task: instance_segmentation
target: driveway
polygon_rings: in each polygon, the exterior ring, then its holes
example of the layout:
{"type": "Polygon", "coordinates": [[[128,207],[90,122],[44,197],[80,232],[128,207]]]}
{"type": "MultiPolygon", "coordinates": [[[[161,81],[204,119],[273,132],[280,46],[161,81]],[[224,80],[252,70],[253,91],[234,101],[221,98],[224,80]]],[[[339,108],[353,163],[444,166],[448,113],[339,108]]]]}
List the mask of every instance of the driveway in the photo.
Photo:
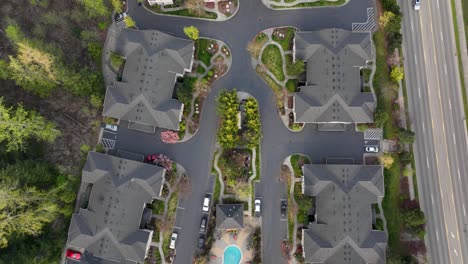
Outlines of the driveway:
{"type": "Polygon", "coordinates": [[[250,56],[246,50],[247,43],[260,31],[266,28],[291,25],[303,30],[315,30],[334,27],[350,30],[352,22],[365,22],[367,18],[367,8],[373,5],[373,1],[363,0],[351,0],[346,6],[303,10],[287,10],[277,11],[266,8],[259,0],[241,0],[239,12],[229,21],[217,22],[186,18],[156,15],[147,11],[142,7],[138,7],[135,1],[129,1],[129,13],[140,29],[157,29],[184,38],[183,26],[194,25],[199,28],[201,36],[222,40],[230,47],[234,61],[229,72],[213,84],[212,91],[207,98],[202,109],[199,131],[193,138],[183,143],[170,145],[162,143],[158,134],[162,131],[158,129],[154,135],[127,129],[127,122],[121,122],[115,148],[142,154],[163,153],[183,166],[192,180],[192,192],[179,202],[185,210],[183,216],[176,220],[180,226],[175,262],[183,264],[190,263],[197,244],[199,225],[202,216],[201,207],[202,201],[211,184],[211,169],[218,122],[215,98],[220,89],[234,89],[247,92],[255,97],[259,103],[263,133],[261,145],[261,181],[258,185],[262,194],[262,227],[263,263],[286,263],[281,254],[281,241],[286,238],[287,221],[280,221],[280,199],[285,196],[286,186],[278,181],[281,165],[286,157],[294,153],[303,153],[309,156],[313,163],[321,163],[327,158],[352,158],[357,163],[362,163],[364,139],[362,133],[352,131],[344,132],[318,132],[313,125],[308,125],[300,132],[291,132],[283,124],[278,115],[275,95],[252,68],[250,56]]]}

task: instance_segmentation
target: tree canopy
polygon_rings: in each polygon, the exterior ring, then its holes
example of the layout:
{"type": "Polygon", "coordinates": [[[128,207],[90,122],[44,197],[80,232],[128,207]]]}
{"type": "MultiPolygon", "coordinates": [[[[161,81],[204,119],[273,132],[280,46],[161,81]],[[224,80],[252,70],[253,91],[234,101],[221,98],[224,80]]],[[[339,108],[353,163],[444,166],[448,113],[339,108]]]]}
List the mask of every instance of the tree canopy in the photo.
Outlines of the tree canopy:
{"type": "Polygon", "coordinates": [[[14,151],[23,150],[27,147],[28,140],[33,139],[40,141],[51,142],[61,133],[52,122],[46,120],[43,116],[32,110],[28,111],[20,104],[15,108],[4,106],[2,97],[0,99],[0,132],[0,143],[5,143],[7,152],[14,151]]]}
{"type": "Polygon", "coordinates": [[[221,119],[221,123],[218,132],[218,141],[223,148],[230,149],[236,146],[240,139],[238,125],[238,114],[239,104],[237,96],[237,91],[235,90],[232,91],[222,90],[217,98],[217,112],[221,119]]]}
{"type": "Polygon", "coordinates": [[[6,167],[0,170],[0,248],[6,247],[10,238],[17,236],[31,235],[34,236],[41,234],[45,225],[55,220],[59,215],[70,216],[73,209],[73,202],[75,198],[75,191],[68,176],[63,175],[48,164],[29,161],[23,161],[6,167]]]}
{"type": "Polygon", "coordinates": [[[262,135],[261,132],[261,127],[260,116],[258,108],[258,104],[256,100],[252,98],[248,98],[244,105],[245,113],[245,122],[246,130],[244,134],[247,142],[248,147],[252,148],[258,145],[262,135]]]}
{"type": "Polygon", "coordinates": [[[190,26],[188,27],[184,27],[184,29],[183,29],[186,36],[193,40],[198,40],[199,36],[199,30],[194,26],[190,26]]]}

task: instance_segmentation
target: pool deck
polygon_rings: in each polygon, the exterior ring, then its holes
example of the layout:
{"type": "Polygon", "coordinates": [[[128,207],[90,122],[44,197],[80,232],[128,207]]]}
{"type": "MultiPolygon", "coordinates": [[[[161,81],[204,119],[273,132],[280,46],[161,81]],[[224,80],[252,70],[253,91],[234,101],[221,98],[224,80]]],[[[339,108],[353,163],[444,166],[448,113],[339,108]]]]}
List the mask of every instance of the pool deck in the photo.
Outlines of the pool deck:
{"type": "MultiPolygon", "coordinates": [[[[234,239],[234,234],[223,231],[216,231],[214,236],[216,240],[215,241],[210,252],[210,264],[223,264],[224,251],[228,246],[232,245],[236,245],[241,249],[242,255],[241,264],[247,264],[252,262],[253,256],[253,249],[247,249],[251,233],[253,233],[255,228],[251,224],[246,224],[243,229],[237,231],[237,239],[234,239]]],[[[247,217],[244,216],[246,221],[247,217]]]]}

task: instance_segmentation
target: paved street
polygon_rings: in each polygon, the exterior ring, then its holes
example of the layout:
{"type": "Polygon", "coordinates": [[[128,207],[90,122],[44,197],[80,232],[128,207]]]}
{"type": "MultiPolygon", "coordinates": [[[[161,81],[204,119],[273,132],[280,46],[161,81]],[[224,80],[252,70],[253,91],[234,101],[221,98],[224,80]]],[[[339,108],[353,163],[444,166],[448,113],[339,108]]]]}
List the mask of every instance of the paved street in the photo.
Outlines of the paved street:
{"type": "Polygon", "coordinates": [[[324,8],[304,10],[274,11],[267,8],[259,1],[241,1],[238,13],[230,20],[223,22],[215,22],[186,18],[161,16],[150,13],[142,7],[138,7],[135,1],[129,1],[129,13],[140,29],[157,29],[183,38],[183,26],[194,25],[199,28],[201,37],[210,37],[224,41],[229,47],[233,56],[233,63],[229,72],[213,84],[212,91],[203,105],[199,130],[193,138],[184,143],[168,145],[161,142],[158,129],[154,135],[126,129],[128,123],[122,122],[119,128],[116,149],[124,150],[143,154],[162,153],[184,166],[192,180],[192,192],[180,201],[179,206],[184,208],[183,219],[176,219],[183,229],[178,229],[179,235],[175,263],[187,264],[191,262],[192,255],[195,250],[202,213],[201,206],[204,195],[209,190],[211,169],[218,122],[216,112],[215,95],[223,88],[240,90],[250,93],[259,101],[263,134],[261,146],[261,181],[257,193],[263,194],[262,219],[263,263],[287,263],[282,257],[280,243],[287,235],[287,221],[280,221],[280,199],[286,197],[286,186],[278,181],[281,164],[286,157],[294,153],[303,153],[309,156],[313,163],[323,162],[325,158],[353,158],[356,164],[362,163],[362,158],[364,141],[362,133],[352,131],[346,132],[319,132],[312,126],[306,126],[304,130],[298,133],[291,132],[285,127],[278,116],[275,96],[268,86],[259,78],[250,63],[250,57],[246,49],[247,43],[260,31],[266,28],[291,25],[303,30],[314,30],[333,27],[342,28],[350,30],[353,22],[365,22],[367,18],[367,7],[372,7],[372,1],[364,0],[353,0],[343,7],[324,8]]]}
{"type": "Polygon", "coordinates": [[[429,253],[429,263],[468,263],[467,227],[468,223],[465,207],[468,201],[468,195],[465,189],[468,184],[468,166],[467,141],[457,59],[451,12],[450,1],[435,0],[422,2],[421,11],[414,11],[410,1],[401,1],[404,19],[403,23],[405,70],[409,101],[410,119],[417,138],[414,146],[415,150],[416,167],[421,205],[427,217],[427,233],[426,240],[429,253]]]}

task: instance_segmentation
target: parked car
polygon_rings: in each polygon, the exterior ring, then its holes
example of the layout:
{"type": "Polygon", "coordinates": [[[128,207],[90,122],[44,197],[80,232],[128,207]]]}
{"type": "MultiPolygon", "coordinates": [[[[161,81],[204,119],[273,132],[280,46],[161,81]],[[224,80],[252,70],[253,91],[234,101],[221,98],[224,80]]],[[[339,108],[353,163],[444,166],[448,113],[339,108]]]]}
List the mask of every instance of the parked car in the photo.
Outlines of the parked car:
{"type": "Polygon", "coordinates": [[[66,252],[66,257],[70,259],[79,260],[81,260],[82,256],[83,255],[79,252],[68,249],[66,252]]]}
{"type": "Polygon", "coordinates": [[[200,232],[203,233],[204,233],[206,229],[206,224],[207,220],[204,216],[201,221],[200,228],[200,232]]]}
{"type": "Polygon", "coordinates": [[[203,212],[208,212],[210,207],[210,198],[207,194],[207,196],[205,196],[203,203],[203,212]]]}
{"type": "Polygon", "coordinates": [[[379,150],[378,146],[366,146],[365,150],[367,151],[365,152],[374,153],[378,153],[379,151],[379,150]]]}
{"type": "Polygon", "coordinates": [[[117,125],[109,124],[105,124],[105,129],[113,131],[113,132],[117,132],[118,128],[118,127],[117,125]]]}
{"type": "Polygon", "coordinates": [[[282,200],[281,203],[281,216],[284,217],[286,216],[287,208],[287,202],[284,200],[282,200]]]}
{"type": "Polygon", "coordinates": [[[119,22],[123,21],[126,15],[126,14],[122,12],[123,13],[116,13],[114,19],[115,17],[115,21],[118,22],[119,22]]]}
{"type": "Polygon", "coordinates": [[[261,210],[261,200],[258,198],[256,198],[254,202],[255,208],[254,206],[254,211],[256,214],[260,214],[261,210]]]}
{"type": "Polygon", "coordinates": [[[198,241],[198,248],[201,250],[205,249],[204,248],[204,243],[205,241],[203,236],[200,236],[199,240],[198,241]]]}
{"type": "Polygon", "coordinates": [[[175,249],[176,243],[178,236],[178,234],[174,232],[173,232],[171,236],[171,239],[169,248],[171,249],[175,249]]]}
{"type": "Polygon", "coordinates": [[[420,0],[414,0],[413,3],[414,10],[420,10],[420,0]]]}

